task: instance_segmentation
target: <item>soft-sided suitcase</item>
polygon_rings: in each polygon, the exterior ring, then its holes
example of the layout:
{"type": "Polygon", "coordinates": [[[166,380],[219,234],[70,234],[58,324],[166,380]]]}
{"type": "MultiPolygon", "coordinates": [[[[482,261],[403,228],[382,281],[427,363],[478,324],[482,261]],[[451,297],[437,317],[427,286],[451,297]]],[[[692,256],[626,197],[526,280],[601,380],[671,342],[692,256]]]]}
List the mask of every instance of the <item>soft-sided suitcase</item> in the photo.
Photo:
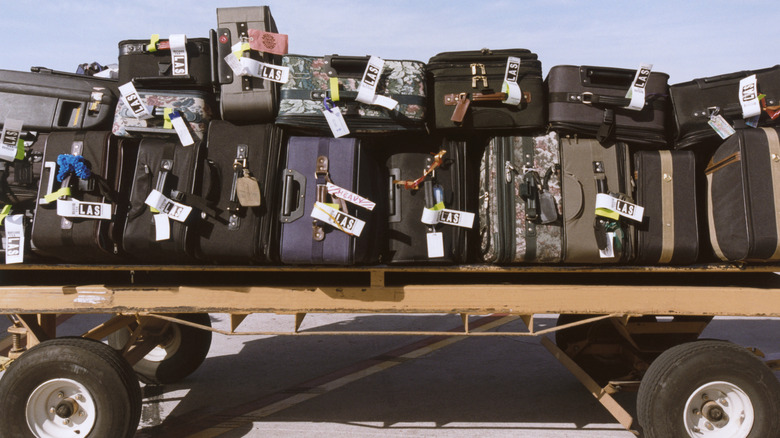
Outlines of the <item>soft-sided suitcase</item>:
{"type": "Polygon", "coordinates": [[[24,154],[11,161],[0,160],[0,204],[11,205],[24,209],[34,210],[37,203],[38,184],[42,167],[44,150],[48,134],[40,134],[28,133],[22,137],[24,144],[24,154]]]}
{"type": "Polygon", "coordinates": [[[399,103],[391,111],[377,104],[367,104],[356,101],[361,80],[369,62],[369,57],[331,56],[320,57],[297,55],[284,55],[282,64],[290,68],[289,81],[281,86],[281,101],[276,123],[306,130],[330,133],[326,119],[323,114],[326,109],[324,101],[328,99],[339,108],[350,131],[354,133],[366,133],[424,129],[426,108],[425,64],[419,61],[399,60],[384,60],[383,70],[376,77],[376,96],[385,96],[393,99],[399,103]],[[338,84],[338,92],[331,89],[331,81],[335,78],[338,84]]]}
{"type": "Polygon", "coordinates": [[[280,129],[271,124],[237,126],[225,121],[211,121],[208,132],[206,163],[199,193],[215,210],[215,217],[207,217],[196,225],[198,259],[214,262],[240,264],[269,262],[270,254],[270,237],[272,224],[276,223],[275,197],[277,193],[282,139],[280,129]]]}
{"type": "Polygon", "coordinates": [[[470,229],[444,224],[428,224],[421,222],[424,208],[433,209],[438,202],[443,202],[442,208],[470,212],[474,207],[467,193],[471,186],[466,170],[466,141],[421,136],[416,138],[393,141],[394,146],[385,162],[388,170],[388,248],[383,261],[389,263],[415,263],[420,262],[453,263],[465,262],[469,251],[470,229]],[[442,233],[443,256],[431,258],[429,254],[426,234],[432,232],[442,233]],[[415,188],[404,188],[404,182],[419,180],[432,166],[434,167],[415,188]],[[435,156],[443,151],[438,164],[435,156]]]}
{"type": "MultiPolygon", "coordinates": [[[[276,112],[279,84],[264,79],[246,76],[236,77],[224,58],[233,51],[232,46],[248,37],[247,30],[252,29],[276,33],[277,28],[268,6],[258,6],[256,7],[243,7],[217,8],[218,28],[215,32],[217,79],[220,89],[220,109],[222,118],[233,122],[260,123],[273,121],[276,112]]],[[[279,64],[280,56],[251,50],[244,52],[244,55],[261,62],[279,64]]]]}
{"type": "Polygon", "coordinates": [[[640,110],[627,109],[632,100],[626,96],[635,78],[636,70],[605,67],[561,65],[551,68],[546,81],[549,102],[548,111],[551,126],[562,134],[574,134],[589,137],[594,137],[604,144],[614,141],[624,141],[632,144],[658,148],[665,147],[668,141],[666,126],[667,117],[671,109],[668,98],[668,74],[651,71],[644,84],[645,92],[644,107],[640,110]]]}
{"type": "Polygon", "coordinates": [[[192,137],[196,142],[203,139],[209,122],[212,118],[214,102],[212,94],[196,90],[138,90],[138,95],[143,102],[149,112],[153,117],[144,119],[135,117],[132,109],[121,98],[117,106],[112,129],[114,135],[125,137],[176,136],[177,134],[166,113],[172,111],[178,111],[184,119],[192,137]]]}
{"type": "Polygon", "coordinates": [[[565,137],[560,139],[561,146],[562,182],[563,201],[562,210],[564,221],[563,235],[564,243],[564,262],[588,264],[626,262],[633,258],[634,238],[634,225],[629,219],[614,220],[595,215],[597,194],[602,193],[613,194],[625,201],[631,201],[628,195],[633,192],[630,160],[628,145],[622,142],[617,142],[607,147],[600,144],[597,140],[565,137]],[[602,255],[600,248],[606,251],[602,255]]]}
{"type": "Polygon", "coordinates": [[[536,54],[526,49],[495,50],[483,49],[479,50],[440,53],[430,59],[427,66],[435,124],[436,129],[456,129],[464,131],[502,129],[527,130],[541,129],[546,125],[545,97],[543,91],[542,68],[536,54]],[[517,88],[512,86],[513,99],[517,98],[517,102],[504,103],[508,96],[504,87],[505,77],[512,84],[517,84],[517,88]],[[520,61],[510,63],[510,57],[520,61]]]}
{"type": "Polygon", "coordinates": [[[0,125],[5,125],[6,118],[23,122],[24,131],[35,131],[105,129],[110,127],[119,94],[116,80],[55,71],[46,68],[34,67],[31,72],[0,70],[0,125]]]}
{"type": "Polygon", "coordinates": [[[688,264],[697,261],[699,246],[696,187],[696,169],[695,156],[692,151],[663,151],[638,151],[634,153],[634,174],[636,189],[636,203],[644,208],[644,216],[642,222],[636,226],[637,233],[636,244],[636,262],[649,265],[662,264],[688,264]]]}
{"type": "Polygon", "coordinates": [[[717,148],[705,171],[707,182],[707,214],[709,227],[710,241],[717,258],[728,261],[761,261],[780,260],[780,220],[777,215],[780,208],[780,128],[762,128],[758,129],[740,129],[717,148]]]}
{"type": "Polygon", "coordinates": [[[156,41],[152,50],[150,50],[151,40],[126,40],[119,42],[118,73],[118,84],[132,82],[136,88],[197,89],[212,91],[212,71],[211,44],[209,38],[186,38],[186,64],[183,57],[177,54],[175,60],[170,46],[170,41],[166,39],[156,41]]]}
{"type": "Polygon", "coordinates": [[[110,135],[109,131],[52,132],[46,139],[43,168],[38,196],[38,203],[33,220],[32,245],[38,253],[56,258],[63,261],[77,263],[109,263],[118,261],[120,252],[117,227],[121,225],[128,204],[118,190],[117,179],[122,164],[120,151],[124,141],[110,135]]]}
{"type": "Polygon", "coordinates": [[[773,67],[757,70],[735,72],[711,77],[699,78],[689,81],[672,85],[669,91],[674,112],[675,126],[675,147],[679,149],[703,144],[705,148],[716,147],[722,142],[721,138],[709,123],[712,116],[722,116],[726,122],[737,128],[747,127],[740,102],[742,98],[757,97],[761,94],[766,96],[761,104],[762,110],[755,126],[770,126],[780,123],[780,109],[776,108],[780,103],[780,64],[773,67]],[[746,84],[746,90],[740,89],[740,81],[755,74],[757,89],[746,84]],[[774,111],[769,107],[775,107],[774,111]]]}
{"type": "Polygon", "coordinates": [[[387,200],[382,198],[381,175],[377,160],[368,154],[369,146],[357,139],[338,139],[323,137],[290,137],[287,145],[286,166],[281,175],[281,199],[278,217],[281,223],[279,255],[281,262],[291,264],[331,264],[342,265],[365,264],[376,262],[382,249],[386,219],[382,210],[387,200]],[[346,231],[357,231],[356,222],[340,214],[346,210],[347,214],[366,223],[358,238],[312,217],[315,202],[334,203],[338,212],[330,216],[346,231]],[[372,211],[344,202],[340,202],[329,195],[327,186],[328,182],[377,204],[372,211]]]}
{"type": "Polygon", "coordinates": [[[123,233],[122,244],[125,251],[143,263],[189,263],[194,261],[193,240],[190,226],[199,220],[202,212],[208,208],[201,198],[193,195],[200,174],[203,159],[202,142],[198,142],[191,146],[182,146],[176,139],[145,138],[140,141],[129,198],[130,207],[123,233]],[[165,202],[163,210],[153,208],[145,202],[154,190],[176,203],[165,202]],[[187,214],[187,207],[193,207],[187,214]],[[168,218],[158,217],[165,214],[168,218]]]}
{"type": "Polygon", "coordinates": [[[492,137],[483,155],[480,167],[479,217],[480,221],[481,256],[485,262],[502,263],[535,262],[546,263],[561,262],[563,255],[563,227],[561,214],[560,147],[557,133],[551,133],[535,137],[525,136],[506,136],[492,137]]]}

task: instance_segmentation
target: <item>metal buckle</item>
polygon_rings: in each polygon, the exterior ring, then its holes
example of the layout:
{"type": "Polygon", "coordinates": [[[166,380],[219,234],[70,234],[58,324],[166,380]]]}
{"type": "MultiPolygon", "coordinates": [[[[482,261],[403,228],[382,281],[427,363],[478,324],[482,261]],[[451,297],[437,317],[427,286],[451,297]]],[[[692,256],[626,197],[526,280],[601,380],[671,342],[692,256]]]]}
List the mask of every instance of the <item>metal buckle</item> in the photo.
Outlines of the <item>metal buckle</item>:
{"type": "Polygon", "coordinates": [[[581,102],[584,104],[588,105],[592,105],[593,96],[593,92],[583,92],[580,96],[581,102]]]}
{"type": "Polygon", "coordinates": [[[470,64],[472,75],[472,88],[476,88],[477,81],[482,81],[483,85],[482,84],[483,88],[488,88],[488,83],[486,73],[486,69],[484,64],[474,63],[470,64]]]}

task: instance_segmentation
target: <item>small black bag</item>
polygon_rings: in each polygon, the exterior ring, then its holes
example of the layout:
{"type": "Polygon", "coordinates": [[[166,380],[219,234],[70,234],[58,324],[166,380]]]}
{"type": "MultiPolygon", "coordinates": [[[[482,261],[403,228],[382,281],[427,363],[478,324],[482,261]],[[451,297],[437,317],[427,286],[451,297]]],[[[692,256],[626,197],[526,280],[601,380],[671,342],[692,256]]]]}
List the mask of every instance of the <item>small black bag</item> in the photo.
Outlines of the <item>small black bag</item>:
{"type": "Polygon", "coordinates": [[[186,38],[187,74],[179,74],[183,67],[173,61],[168,39],[157,42],[155,51],[149,51],[150,40],[127,40],[119,42],[119,53],[118,62],[119,66],[118,81],[119,85],[131,82],[138,88],[195,89],[210,90],[213,84],[212,77],[211,44],[209,38],[186,38]]]}

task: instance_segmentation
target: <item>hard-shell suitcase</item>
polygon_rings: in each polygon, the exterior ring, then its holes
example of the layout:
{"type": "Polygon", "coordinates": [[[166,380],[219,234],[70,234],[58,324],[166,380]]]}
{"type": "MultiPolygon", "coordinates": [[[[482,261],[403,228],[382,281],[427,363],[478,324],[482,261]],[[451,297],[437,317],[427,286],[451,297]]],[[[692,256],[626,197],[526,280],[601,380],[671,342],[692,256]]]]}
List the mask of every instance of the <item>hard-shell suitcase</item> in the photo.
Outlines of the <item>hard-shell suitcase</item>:
{"type": "Polygon", "coordinates": [[[690,151],[663,151],[638,151],[634,153],[634,176],[636,188],[636,203],[644,208],[644,216],[642,222],[636,226],[637,233],[636,244],[636,262],[649,265],[662,264],[688,264],[697,261],[699,246],[696,186],[696,166],[694,153],[690,151]]]}
{"type": "Polygon", "coordinates": [[[333,264],[340,265],[369,264],[378,260],[385,238],[386,220],[382,209],[386,202],[382,197],[381,178],[378,163],[368,152],[369,148],[362,140],[320,137],[290,137],[287,145],[286,166],[281,175],[281,199],[278,217],[281,223],[279,255],[281,262],[291,264],[333,264]],[[330,197],[327,185],[329,182],[376,204],[372,211],[330,197]],[[337,213],[321,209],[339,225],[332,226],[311,217],[316,207],[315,202],[336,204],[337,213]],[[366,223],[358,237],[346,232],[356,233],[360,223],[342,215],[346,211],[348,215],[366,223]]]}
{"type": "Polygon", "coordinates": [[[705,171],[707,182],[707,214],[709,227],[710,241],[717,258],[728,261],[767,261],[780,259],[780,220],[777,216],[780,206],[780,128],[762,128],[758,129],[740,129],[717,148],[705,171]]]}
{"type": "Polygon", "coordinates": [[[561,186],[560,147],[557,132],[534,137],[526,136],[506,136],[492,137],[483,155],[480,166],[479,214],[480,218],[481,258],[486,262],[501,263],[535,262],[546,263],[561,262],[563,255],[563,228],[561,212],[561,186]]]}
{"type": "Polygon", "coordinates": [[[564,222],[563,235],[565,263],[581,263],[588,264],[626,262],[633,258],[634,250],[634,224],[626,219],[614,220],[596,215],[596,206],[597,194],[604,193],[613,194],[625,201],[631,201],[629,196],[633,191],[630,159],[628,145],[622,142],[618,142],[606,147],[594,139],[562,137],[560,141],[561,145],[562,183],[563,200],[562,211],[564,222]]]}
{"type": "Polygon", "coordinates": [[[209,93],[197,90],[137,90],[139,96],[153,118],[139,118],[135,116],[132,109],[121,98],[117,106],[112,129],[114,135],[123,137],[176,136],[177,133],[170,121],[168,114],[172,111],[178,111],[184,120],[192,137],[196,142],[203,139],[209,122],[213,116],[213,96],[209,93]]]}
{"type": "Polygon", "coordinates": [[[203,159],[202,142],[198,142],[191,146],[182,146],[176,139],[144,138],[139,144],[137,160],[134,168],[132,186],[129,197],[130,204],[122,240],[123,247],[126,252],[144,263],[189,263],[194,261],[193,239],[191,229],[192,224],[198,221],[202,211],[206,211],[207,205],[193,193],[198,183],[203,159]],[[159,208],[154,208],[145,202],[153,192],[158,193],[168,199],[154,205],[164,204],[159,208]]]}
{"type": "Polygon", "coordinates": [[[757,70],[735,72],[711,77],[699,78],[689,81],[672,85],[669,91],[674,112],[675,132],[675,147],[679,149],[698,145],[713,150],[722,142],[721,138],[709,123],[712,117],[722,116],[726,122],[737,128],[747,127],[741,103],[741,99],[758,100],[760,94],[766,95],[763,101],[758,103],[762,110],[755,126],[770,126],[780,123],[780,112],[776,107],[773,111],[770,107],[780,106],[780,64],[773,67],[757,70]],[[743,91],[740,81],[756,74],[755,87],[745,81],[743,91]]]}
{"type": "Polygon", "coordinates": [[[116,80],[55,71],[35,66],[31,72],[0,70],[0,126],[4,126],[6,119],[21,120],[24,131],[36,131],[106,129],[110,127],[119,94],[116,80]]]}
{"type": "Polygon", "coordinates": [[[543,90],[541,63],[535,54],[526,49],[495,50],[483,49],[479,50],[438,53],[428,61],[427,68],[431,91],[431,105],[436,129],[456,129],[461,131],[503,129],[524,130],[530,131],[543,128],[546,123],[545,98],[543,90]],[[504,89],[505,81],[512,86],[504,89]],[[513,100],[508,100],[508,90],[513,100]]]}
{"type": "Polygon", "coordinates": [[[466,170],[466,141],[424,136],[401,141],[393,141],[395,147],[387,149],[390,155],[385,161],[388,172],[388,248],[383,261],[389,263],[415,263],[420,262],[453,263],[465,262],[469,251],[471,230],[443,223],[429,224],[421,222],[424,208],[433,209],[439,201],[442,208],[467,212],[473,211],[473,203],[467,194],[472,185],[466,170]],[[442,233],[443,257],[429,257],[426,234],[431,232],[442,233]],[[415,188],[405,188],[403,183],[420,179],[432,166],[434,167],[415,188]],[[445,151],[438,164],[435,156],[445,151]]]}
{"type": "Polygon", "coordinates": [[[290,68],[289,81],[281,86],[281,101],[276,123],[314,132],[330,132],[323,111],[327,111],[323,101],[327,99],[339,108],[351,133],[379,133],[383,132],[424,129],[426,108],[425,64],[419,61],[399,60],[384,60],[383,68],[375,80],[377,97],[382,96],[394,99],[398,104],[391,110],[377,104],[367,104],[356,101],[359,88],[370,58],[333,55],[322,57],[298,55],[284,55],[282,64],[290,68]],[[331,79],[337,79],[338,90],[331,89],[331,79]]]}
{"type": "Polygon", "coordinates": [[[122,164],[120,151],[123,141],[111,136],[109,131],[52,132],[46,139],[43,168],[38,196],[38,203],[33,220],[32,245],[38,253],[74,263],[110,263],[119,260],[120,251],[117,226],[121,226],[127,207],[127,202],[118,190],[117,178],[122,164]]]}
{"type": "MultiPolygon", "coordinates": [[[[248,36],[246,31],[253,29],[277,33],[277,28],[268,6],[258,6],[256,7],[243,7],[217,8],[218,28],[215,33],[216,49],[217,82],[220,88],[220,109],[222,118],[233,122],[262,123],[273,121],[276,112],[279,86],[274,82],[264,79],[246,76],[236,77],[224,58],[233,51],[231,47],[248,36]]],[[[244,52],[244,55],[261,62],[280,64],[280,56],[251,50],[244,52]]]]}
{"type": "Polygon", "coordinates": [[[124,84],[131,81],[136,88],[154,89],[158,88],[173,89],[202,89],[210,92],[213,86],[212,75],[211,44],[209,38],[185,38],[185,44],[186,60],[184,54],[171,50],[169,39],[156,40],[153,47],[150,40],[126,40],[119,42],[118,73],[118,84],[124,84]]]}
{"type": "Polygon", "coordinates": [[[551,68],[546,81],[549,102],[548,111],[551,126],[562,134],[573,134],[595,138],[604,144],[614,141],[623,141],[638,145],[661,148],[666,146],[668,141],[666,126],[667,117],[671,109],[668,98],[668,74],[652,71],[646,78],[644,85],[645,96],[644,105],[641,110],[627,109],[632,100],[626,96],[635,78],[636,70],[606,67],[559,65],[551,68]]]}
{"type": "Polygon", "coordinates": [[[272,224],[276,224],[276,209],[275,204],[278,185],[277,171],[280,167],[282,137],[280,129],[271,124],[237,126],[225,121],[211,121],[208,132],[206,165],[198,194],[206,200],[215,210],[215,216],[199,221],[196,227],[198,259],[214,262],[240,264],[270,262],[270,240],[272,224]]]}

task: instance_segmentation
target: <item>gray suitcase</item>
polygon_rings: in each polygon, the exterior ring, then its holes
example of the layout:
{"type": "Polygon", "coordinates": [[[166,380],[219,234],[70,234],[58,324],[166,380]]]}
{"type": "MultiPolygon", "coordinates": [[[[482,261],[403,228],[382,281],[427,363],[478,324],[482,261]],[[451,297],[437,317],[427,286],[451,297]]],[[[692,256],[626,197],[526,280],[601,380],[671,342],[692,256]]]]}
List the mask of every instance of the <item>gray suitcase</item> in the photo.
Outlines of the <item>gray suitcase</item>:
{"type": "MultiPolygon", "coordinates": [[[[220,108],[222,119],[234,122],[261,123],[273,121],[276,113],[278,84],[271,81],[252,77],[234,77],[233,72],[224,59],[231,52],[231,47],[247,35],[247,29],[255,29],[270,32],[278,32],[269,7],[265,6],[251,7],[217,8],[218,29],[213,37],[216,41],[217,82],[220,88],[220,108]]],[[[280,56],[250,50],[244,54],[258,61],[279,64],[281,60],[280,56]]]]}

